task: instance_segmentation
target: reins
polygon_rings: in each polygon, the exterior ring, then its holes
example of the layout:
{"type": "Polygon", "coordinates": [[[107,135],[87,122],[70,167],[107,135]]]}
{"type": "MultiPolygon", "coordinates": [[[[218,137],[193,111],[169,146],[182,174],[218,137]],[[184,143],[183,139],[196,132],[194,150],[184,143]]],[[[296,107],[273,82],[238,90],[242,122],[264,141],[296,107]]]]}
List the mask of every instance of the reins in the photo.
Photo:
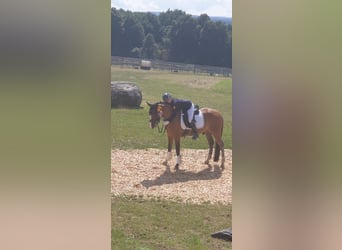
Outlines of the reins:
{"type": "Polygon", "coordinates": [[[165,130],[165,126],[163,124],[160,129],[159,123],[158,122],[158,131],[159,133],[163,133],[164,135],[166,128],[165,130]]]}

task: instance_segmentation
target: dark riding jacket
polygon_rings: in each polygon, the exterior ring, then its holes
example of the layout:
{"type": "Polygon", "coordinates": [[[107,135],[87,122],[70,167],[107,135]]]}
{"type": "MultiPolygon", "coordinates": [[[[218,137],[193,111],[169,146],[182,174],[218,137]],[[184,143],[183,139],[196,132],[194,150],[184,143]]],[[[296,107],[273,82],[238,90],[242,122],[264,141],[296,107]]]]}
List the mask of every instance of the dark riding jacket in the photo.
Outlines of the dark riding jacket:
{"type": "Polygon", "coordinates": [[[169,104],[172,106],[173,112],[169,119],[167,119],[167,121],[171,121],[177,114],[180,111],[182,111],[184,115],[191,106],[192,106],[192,102],[188,100],[184,100],[180,99],[172,98],[172,100],[169,104]]]}

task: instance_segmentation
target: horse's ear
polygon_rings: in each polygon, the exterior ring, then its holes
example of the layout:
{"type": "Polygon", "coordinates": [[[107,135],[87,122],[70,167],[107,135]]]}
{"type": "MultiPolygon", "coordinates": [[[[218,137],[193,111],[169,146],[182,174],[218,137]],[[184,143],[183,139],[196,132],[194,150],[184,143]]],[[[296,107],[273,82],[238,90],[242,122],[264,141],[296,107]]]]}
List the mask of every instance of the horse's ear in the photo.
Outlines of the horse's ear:
{"type": "Polygon", "coordinates": [[[150,108],[151,106],[153,105],[148,102],[146,102],[150,108]]]}

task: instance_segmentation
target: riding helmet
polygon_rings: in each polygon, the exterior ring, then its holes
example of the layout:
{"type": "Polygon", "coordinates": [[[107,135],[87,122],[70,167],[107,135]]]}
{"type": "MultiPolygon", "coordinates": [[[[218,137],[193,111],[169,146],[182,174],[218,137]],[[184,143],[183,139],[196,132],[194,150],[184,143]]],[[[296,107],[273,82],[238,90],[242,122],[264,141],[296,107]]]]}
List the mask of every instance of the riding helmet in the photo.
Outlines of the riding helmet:
{"type": "Polygon", "coordinates": [[[166,93],[163,94],[162,99],[165,101],[170,98],[171,98],[171,95],[170,94],[166,92],[166,93]]]}

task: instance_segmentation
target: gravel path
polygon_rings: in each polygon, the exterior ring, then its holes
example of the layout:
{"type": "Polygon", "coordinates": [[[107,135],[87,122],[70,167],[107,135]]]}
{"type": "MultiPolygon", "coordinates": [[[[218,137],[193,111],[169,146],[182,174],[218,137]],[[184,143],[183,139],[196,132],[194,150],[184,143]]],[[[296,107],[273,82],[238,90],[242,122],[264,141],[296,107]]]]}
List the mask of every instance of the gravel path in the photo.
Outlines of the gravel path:
{"type": "Polygon", "coordinates": [[[112,150],[111,158],[112,162],[111,183],[111,189],[112,195],[134,195],[146,198],[158,198],[184,202],[201,203],[205,202],[214,203],[230,204],[232,201],[232,150],[225,150],[226,161],[224,170],[220,168],[218,163],[210,162],[209,166],[204,163],[208,150],[181,149],[182,160],[182,164],[177,172],[174,169],[176,158],[174,154],[169,166],[162,165],[162,161],[165,159],[167,150],[155,149],[146,149],[144,150],[112,150]]]}

